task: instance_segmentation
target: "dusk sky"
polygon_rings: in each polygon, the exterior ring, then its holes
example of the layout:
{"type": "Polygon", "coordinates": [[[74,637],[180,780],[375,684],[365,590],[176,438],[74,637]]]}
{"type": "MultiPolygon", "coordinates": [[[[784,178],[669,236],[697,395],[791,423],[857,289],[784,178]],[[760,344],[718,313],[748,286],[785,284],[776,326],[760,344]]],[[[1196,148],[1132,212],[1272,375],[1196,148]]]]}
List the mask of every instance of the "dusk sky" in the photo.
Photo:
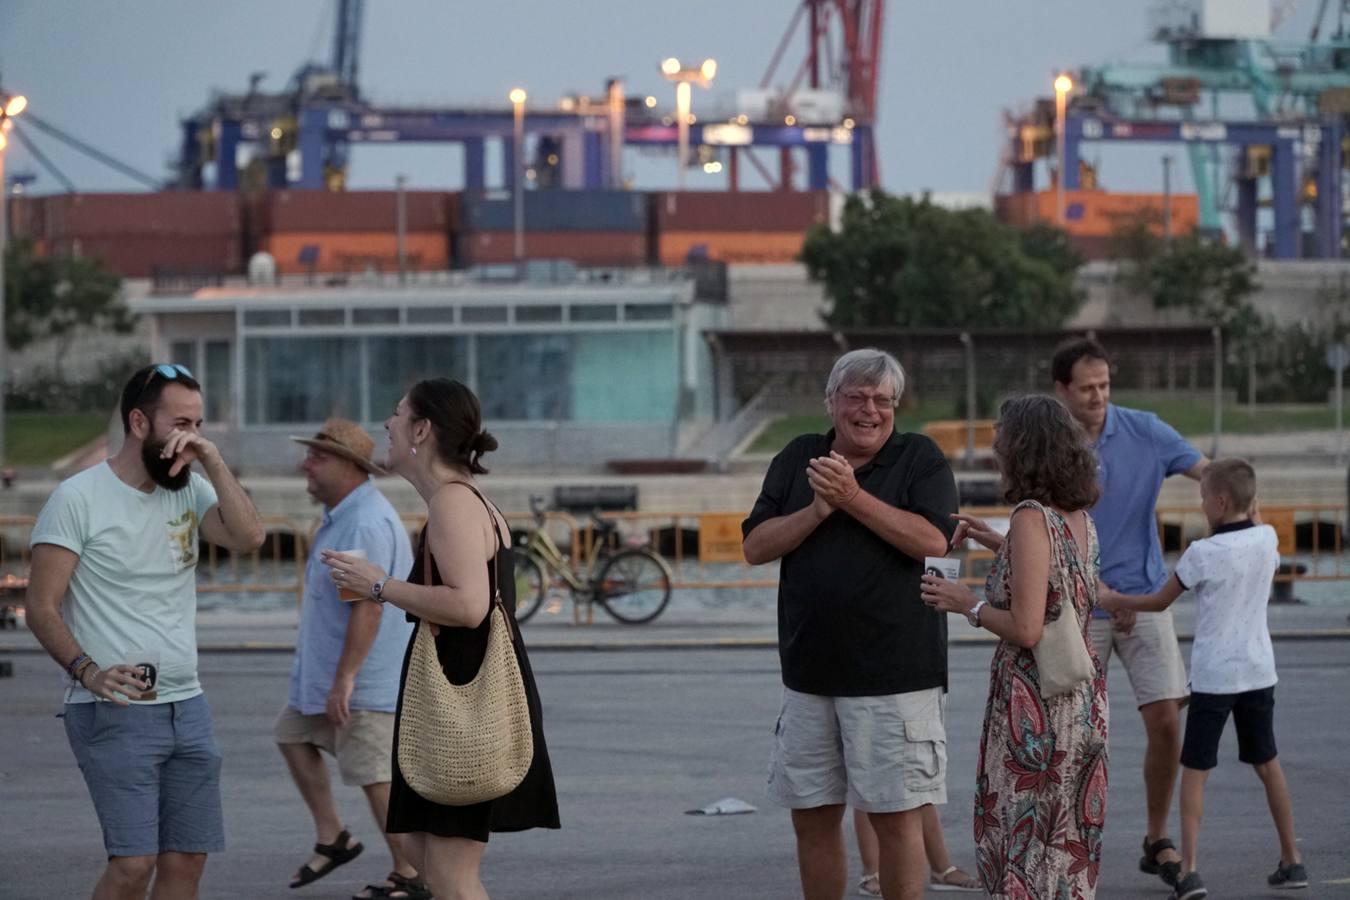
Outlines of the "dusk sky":
{"type": "MultiPolygon", "coordinates": [[[[794,0],[687,0],[679,4],[634,0],[490,0],[367,0],[360,60],[360,85],[374,103],[507,106],[506,93],[517,84],[530,91],[530,105],[552,105],[566,93],[600,94],[607,77],[622,76],[630,94],[654,94],[667,109],[674,93],[657,69],[665,56],[718,59],[719,71],[711,91],[695,90],[694,110],[733,105],[736,88],[757,86],[796,6],[794,0]]],[[[280,90],[304,59],[329,57],[334,3],[329,0],[235,0],[229,4],[173,0],[0,0],[0,77],[6,90],[27,93],[34,113],[145,172],[161,176],[178,148],[180,118],[204,104],[213,88],[242,93],[252,71],[267,71],[264,89],[280,90]]],[[[1002,110],[1025,108],[1037,94],[1047,94],[1056,70],[1112,61],[1157,59],[1160,51],[1146,39],[1147,2],[1134,0],[893,0],[887,4],[878,136],[883,184],[893,191],[988,192],[999,159],[1002,110]]],[[[387,188],[399,172],[409,174],[411,187],[458,188],[461,156],[454,146],[354,147],[350,181],[352,187],[387,188]]],[[[1107,188],[1160,190],[1159,148],[1089,149],[1086,158],[1102,162],[1101,181],[1107,188]]],[[[141,190],[137,183],[71,151],[30,127],[25,131],[82,190],[141,190]]],[[[629,151],[626,167],[644,189],[674,186],[674,159],[629,151]]],[[[17,144],[8,155],[9,173],[33,171],[35,192],[54,193],[62,188],[17,144]]],[[[1303,2],[1280,31],[1285,39],[1305,37],[1316,2],[1303,2]]],[[[690,188],[718,189],[725,178],[690,171],[690,188]]],[[[801,33],[788,54],[791,69],[805,56],[801,33]]],[[[846,184],[845,153],[837,154],[831,173],[846,184]]],[[[742,186],[763,188],[745,166],[742,186]]]]}

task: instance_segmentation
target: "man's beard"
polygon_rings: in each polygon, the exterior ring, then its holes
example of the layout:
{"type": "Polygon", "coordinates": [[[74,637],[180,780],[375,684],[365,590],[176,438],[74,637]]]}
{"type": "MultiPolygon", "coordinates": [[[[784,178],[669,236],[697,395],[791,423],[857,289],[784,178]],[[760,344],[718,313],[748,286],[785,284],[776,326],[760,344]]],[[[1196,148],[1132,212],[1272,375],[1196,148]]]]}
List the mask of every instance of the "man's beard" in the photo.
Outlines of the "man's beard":
{"type": "Polygon", "coordinates": [[[172,458],[163,458],[162,453],[166,444],[166,439],[156,439],[152,430],[147,442],[143,443],[141,450],[142,463],[152,480],[157,484],[171,491],[180,491],[188,485],[191,473],[190,466],[185,464],[176,475],[170,475],[170,471],[176,460],[172,458]]]}

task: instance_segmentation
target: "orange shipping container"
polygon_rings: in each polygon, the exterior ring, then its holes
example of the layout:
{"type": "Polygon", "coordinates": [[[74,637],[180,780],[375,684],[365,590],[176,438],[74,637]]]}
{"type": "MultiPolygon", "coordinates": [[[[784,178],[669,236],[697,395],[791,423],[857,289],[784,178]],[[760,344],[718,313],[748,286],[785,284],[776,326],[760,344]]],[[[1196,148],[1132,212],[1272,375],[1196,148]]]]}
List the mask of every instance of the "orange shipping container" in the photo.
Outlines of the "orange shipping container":
{"type": "Polygon", "coordinates": [[[774,231],[752,232],[718,231],[663,232],[659,239],[659,258],[662,265],[679,266],[687,263],[692,251],[695,256],[728,263],[749,264],[776,264],[796,262],[806,235],[801,231],[774,231]]]}
{"type": "MultiPolygon", "coordinates": [[[[1071,235],[1087,237],[1109,237],[1121,226],[1143,214],[1150,213],[1161,221],[1165,198],[1160,194],[1124,193],[1079,190],[1065,192],[1066,229],[1071,235]]],[[[1027,227],[1036,222],[1054,223],[1057,218],[1057,193],[1051,189],[1031,195],[1013,195],[1007,198],[999,198],[998,209],[1005,222],[1018,227],[1027,227]]],[[[1185,234],[1195,229],[1199,219],[1198,198],[1193,194],[1172,194],[1170,200],[1173,234],[1185,234]]]]}
{"type": "MultiPolygon", "coordinates": [[[[259,249],[274,255],[279,274],[304,273],[310,271],[310,264],[302,261],[302,252],[309,252],[305,248],[315,248],[314,270],[320,272],[360,272],[372,267],[385,272],[397,271],[397,239],[393,233],[369,232],[324,231],[320,232],[290,232],[267,235],[259,241],[259,249]]],[[[449,244],[447,235],[440,232],[409,232],[405,238],[405,257],[409,270],[435,270],[449,268],[449,244]]]]}
{"type": "MultiPolygon", "coordinates": [[[[645,234],[632,232],[588,231],[557,231],[553,232],[526,232],[524,246],[526,259],[567,259],[580,266],[641,266],[647,264],[647,239],[645,234]]],[[[482,265],[514,262],[514,233],[510,231],[476,232],[465,241],[466,262],[471,265],[482,265]]]]}

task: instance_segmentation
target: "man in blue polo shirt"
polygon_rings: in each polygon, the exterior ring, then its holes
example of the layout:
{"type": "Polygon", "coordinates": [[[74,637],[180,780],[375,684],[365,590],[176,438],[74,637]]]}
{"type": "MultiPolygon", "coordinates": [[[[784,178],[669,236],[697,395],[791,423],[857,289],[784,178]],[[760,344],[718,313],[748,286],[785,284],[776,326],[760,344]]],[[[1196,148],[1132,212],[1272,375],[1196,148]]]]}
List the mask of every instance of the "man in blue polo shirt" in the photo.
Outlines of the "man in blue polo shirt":
{"type": "MultiPolygon", "coordinates": [[[[1075,338],[1059,346],[1050,365],[1056,394],[1085,429],[1097,455],[1101,496],[1091,511],[1100,543],[1100,580],[1110,588],[1125,594],[1149,594],[1161,589],[1167,578],[1156,523],[1155,507],[1164,479],[1179,474],[1198,480],[1210,461],[1155,414],[1110,404],[1110,360],[1104,348],[1091,338],[1075,338]]],[[[1187,697],[1187,678],[1170,611],[1117,615],[1115,623],[1100,611],[1090,625],[1090,635],[1104,671],[1114,650],[1127,670],[1145,727],[1147,741],[1144,764],[1147,818],[1141,870],[1174,885],[1181,860],[1167,834],[1168,815],[1180,757],[1179,711],[1187,697]]]]}
{"type": "MultiPolygon", "coordinates": [[[[343,783],[363,788],[380,831],[384,832],[390,787],[393,731],[401,662],[411,629],[402,612],[365,598],[342,596],[319,557],[323,550],[363,551],[367,559],[394,573],[407,573],[412,565],[411,541],[396,511],[369,478],[380,470],[373,462],[374,440],[356,423],[332,417],[313,438],[292,438],[308,448],[300,467],[312,497],[325,508],[321,524],[314,536],[305,572],[304,595],[288,700],[274,725],[274,737],[314,821],[317,838],[313,856],[298,870],[289,887],[305,886],[356,857],[364,847],[351,836],[336,811],[321,750],[335,756],[343,783]]],[[[369,886],[364,895],[429,897],[398,836],[385,835],[394,865],[385,883],[369,886]]]]}

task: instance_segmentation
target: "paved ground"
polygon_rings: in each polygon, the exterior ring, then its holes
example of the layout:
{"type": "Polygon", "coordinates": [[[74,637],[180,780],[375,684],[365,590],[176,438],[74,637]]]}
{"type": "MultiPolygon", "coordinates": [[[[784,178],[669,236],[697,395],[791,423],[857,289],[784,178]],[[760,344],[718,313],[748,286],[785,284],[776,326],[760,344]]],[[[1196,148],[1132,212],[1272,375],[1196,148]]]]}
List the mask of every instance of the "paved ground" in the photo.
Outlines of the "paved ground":
{"type": "MultiPolygon", "coordinates": [[[[777,658],[770,649],[731,650],[621,650],[605,653],[535,651],[534,662],[546,708],[546,729],[562,802],[564,830],[494,837],[486,859],[486,881],[494,898],[790,898],[797,892],[789,819],[762,801],[763,776],[779,691],[777,658]],[[728,796],[760,806],[755,814],[729,817],[690,817],[685,811],[728,796]]],[[[362,801],[350,790],[339,790],[344,815],[369,848],[362,858],[301,893],[284,886],[313,839],[306,815],[268,736],[272,718],[284,695],[289,659],[285,653],[225,652],[203,654],[202,670],[226,759],[225,796],[229,850],[208,863],[203,898],[343,898],[388,869],[362,801]]],[[[58,719],[57,672],[37,653],[12,653],[16,675],[0,684],[0,898],[83,897],[102,867],[100,833],[58,719]]],[[[1350,715],[1350,645],[1338,639],[1278,642],[1281,756],[1290,778],[1301,839],[1318,897],[1350,897],[1350,805],[1346,803],[1343,744],[1350,715]]],[[[1278,855],[1258,781],[1239,763],[1230,733],[1210,785],[1202,868],[1217,898],[1267,897],[1264,876],[1278,855]]],[[[1119,666],[1113,670],[1112,785],[1100,898],[1162,900],[1161,884],[1134,871],[1143,815],[1138,765],[1144,738],[1119,666]]],[[[972,864],[968,813],[990,646],[964,643],[953,647],[949,729],[951,803],[943,810],[949,840],[958,863],[972,864]]]]}

